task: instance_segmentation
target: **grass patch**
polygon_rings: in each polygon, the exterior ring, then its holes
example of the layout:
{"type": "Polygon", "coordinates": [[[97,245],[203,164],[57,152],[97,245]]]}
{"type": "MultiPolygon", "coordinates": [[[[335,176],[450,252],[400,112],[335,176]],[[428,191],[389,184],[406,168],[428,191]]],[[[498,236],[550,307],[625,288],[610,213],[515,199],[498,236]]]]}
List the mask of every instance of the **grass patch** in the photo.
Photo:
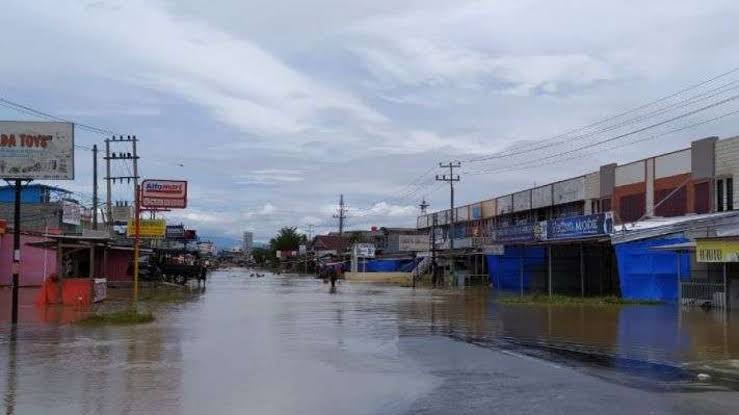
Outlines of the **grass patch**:
{"type": "Polygon", "coordinates": [[[139,301],[151,303],[177,303],[186,301],[188,297],[187,293],[181,289],[159,289],[149,290],[143,289],[139,296],[139,301]]]}
{"type": "Polygon", "coordinates": [[[104,313],[99,313],[93,314],[82,320],[78,323],[85,325],[128,325],[148,323],[154,321],[154,317],[152,313],[148,312],[143,312],[133,309],[128,309],[126,310],[104,313]]]}
{"type": "Polygon", "coordinates": [[[532,295],[517,296],[511,295],[498,297],[496,301],[503,304],[520,304],[563,305],[591,305],[600,306],[623,305],[654,305],[663,304],[659,301],[647,300],[631,300],[620,298],[615,296],[593,297],[585,297],[557,295],[550,296],[545,294],[534,294],[532,295]]]}

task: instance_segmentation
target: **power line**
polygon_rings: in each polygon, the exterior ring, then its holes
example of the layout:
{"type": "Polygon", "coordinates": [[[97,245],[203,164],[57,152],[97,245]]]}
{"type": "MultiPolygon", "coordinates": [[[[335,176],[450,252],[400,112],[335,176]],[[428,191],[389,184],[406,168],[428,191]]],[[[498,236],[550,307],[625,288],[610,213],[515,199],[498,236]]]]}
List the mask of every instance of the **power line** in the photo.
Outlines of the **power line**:
{"type": "Polygon", "coordinates": [[[73,123],[80,128],[93,133],[104,135],[111,135],[116,133],[111,130],[97,127],[87,124],[78,122],[74,122],[51,114],[46,112],[35,109],[29,106],[18,103],[7,99],[3,97],[0,97],[0,105],[12,109],[25,113],[28,115],[34,115],[38,117],[56,121],[73,123]]]}
{"type": "MultiPolygon", "coordinates": [[[[735,100],[739,99],[739,95],[735,95],[722,100],[668,119],[631,131],[581,146],[577,148],[557,153],[530,161],[533,162],[543,161],[564,155],[570,154],[607,143],[619,140],[654,128],[659,127],[713,108],[726,104],[735,100]]],[[[475,174],[475,172],[467,172],[467,174],[475,174]]],[[[482,172],[486,172],[484,169],[482,172]]]]}
{"type": "MultiPolygon", "coordinates": [[[[513,156],[539,150],[557,145],[562,144],[562,140],[554,143],[541,144],[545,141],[551,141],[560,138],[567,137],[573,133],[585,131],[592,128],[637,112],[681,95],[687,92],[709,84],[739,71],[739,66],[705,81],[693,85],[674,93],[621,113],[587,125],[583,127],[575,128],[545,140],[530,144],[533,148],[526,149],[526,144],[523,149],[503,151],[485,156],[476,157],[465,160],[467,162],[476,162],[513,156]]],[[[607,128],[602,130],[575,137],[577,139],[593,135],[600,132],[609,131],[607,128]]],[[[719,90],[737,82],[736,80],[723,85],[709,92],[719,90]]],[[[690,104],[690,99],[682,101],[683,105],[686,101],[690,104]]],[[[682,103],[672,104],[672,108],[682,103]]],[[[702,95],[697,95],[694,99],[702,95]]]]}

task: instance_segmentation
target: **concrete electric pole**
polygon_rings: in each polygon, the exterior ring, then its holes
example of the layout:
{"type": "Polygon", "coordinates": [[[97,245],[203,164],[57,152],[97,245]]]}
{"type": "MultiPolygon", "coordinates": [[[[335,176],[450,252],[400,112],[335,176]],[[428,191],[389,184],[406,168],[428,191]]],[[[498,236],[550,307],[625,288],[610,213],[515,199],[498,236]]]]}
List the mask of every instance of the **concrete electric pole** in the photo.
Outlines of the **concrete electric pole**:
{"type": "Polygon", "coordinates": [[[450,214],[449,221],[450,225],[449,232],[450,254],[450,271],[452,282],[454,285],[455,273],[454,240],[455,234],[455,222],[456,216],[454,198],[454,183],[460,181],[459,175],[455,176],[454,173],[454,168],[461,168],[461,163],[457,161],[458,162],[439,163],[440,168],[449,168],[449,176],[445,175],[436,175],[436,180],[448,182],[450,186],[450,214]]]}
{"type": "Polygon", "coordinates": [[[340,221],[339,222],[339,236],[343,235],[344,226],[346,218],[346,208],[344,202],[343,194],[341,194],[340,197],[339,207],[336,214],[332,216],[340,221]]]}

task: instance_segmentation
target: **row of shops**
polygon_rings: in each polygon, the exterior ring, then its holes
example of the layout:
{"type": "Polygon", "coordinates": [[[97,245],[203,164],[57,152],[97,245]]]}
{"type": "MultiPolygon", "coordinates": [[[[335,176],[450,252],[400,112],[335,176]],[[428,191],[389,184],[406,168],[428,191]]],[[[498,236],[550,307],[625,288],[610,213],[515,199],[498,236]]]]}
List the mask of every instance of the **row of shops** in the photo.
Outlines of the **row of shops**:
{"type": "Polygon", "coordinates": [[[739,288],[732,286],[739,276],[731,263],[725,266],[707,263],[696,256],[695,243],[700,238],[730,237],[735,230],[739,233],[739,212],[733,211],[736,205],[733,176],[739,167],[739,137],[724,140],[712,137],[694,141],[689,148],[621,165],[609,164],[592,173],[459,207],[453,211],[447,210],[418,216],[417,229],[429,236],[428,246],[417,249],[419,255],[430,255],[433,250],[440,267],[447,272],[451,270],[449,240],[454,237],[455,283],[463,284],[483,274],[494,288],[513,292],[575,295],[617,295],[628,299],[686,303],[724,307],[731,305],[730,298],[739,288]]]}

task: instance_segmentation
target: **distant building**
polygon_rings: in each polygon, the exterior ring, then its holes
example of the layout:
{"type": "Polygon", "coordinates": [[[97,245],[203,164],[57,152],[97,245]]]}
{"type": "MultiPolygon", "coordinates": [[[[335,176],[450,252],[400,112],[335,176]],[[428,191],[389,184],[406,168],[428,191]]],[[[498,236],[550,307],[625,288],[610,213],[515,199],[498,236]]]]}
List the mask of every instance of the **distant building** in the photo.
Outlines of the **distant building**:
{"type": "MultiPolygon", "coordinates": [[[[21,230],[25,231],[44,232],[77,233],[81,232],[83,222],[90,223],[90,212],[85,210],[76,200],[70,198],[72,192],[57,187],[39,184],[31,184],[22,186],[21,195],[21,230]]],[[[11,227],[14,215],[14,204],[15,196],[13,186],[0,186],[0,219],[5,219],[11,227]]]]}
{"type": "Polygon", "coordinates": [[[248,231],[243,232],[242,249],[244,255],[249,256],[252,254],[253,248],[253,233],[248,231]]]}

